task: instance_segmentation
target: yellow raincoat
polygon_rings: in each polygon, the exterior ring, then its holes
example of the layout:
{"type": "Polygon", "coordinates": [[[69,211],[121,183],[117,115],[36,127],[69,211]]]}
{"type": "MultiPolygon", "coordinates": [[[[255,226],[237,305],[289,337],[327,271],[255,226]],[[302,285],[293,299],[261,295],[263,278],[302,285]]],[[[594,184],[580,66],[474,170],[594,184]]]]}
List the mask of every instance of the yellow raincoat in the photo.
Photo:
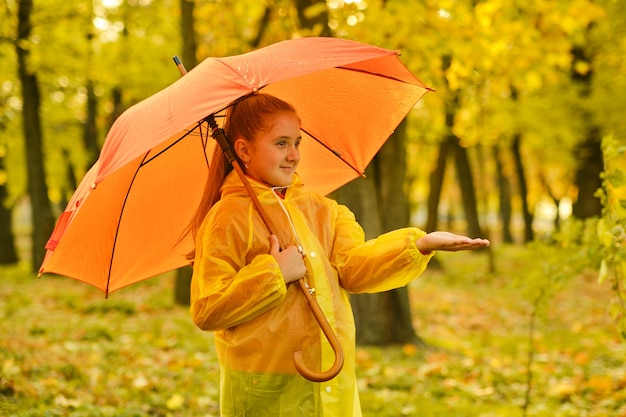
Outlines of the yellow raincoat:
{"type": "Polygon", "coordinates": [[[204,330],[215,331],[215,341],[221,369],[221,416],[288,417],[346,417],[361,416],[355,373],[355,325],[347,293],[381,292],[404,286],[423,272],[430,258],[420,253],[414,242],[425,233],[415,228],[397,230],[365,242],[363,231],[348,208],[317,194],[303,191],[300,179],[296,175],[283,200],[270,188],[251,179],[251,184],[276,227],[281,245],[302,245],[307,270],[306,281],[315,291],[315,297],[344,349],[345,364],[338,376],[324,383],[310,382],[298,374],[293,363],[293,353],[301,349],[307,369],[324,372],[334,364],[334,353],[314,318],[297,283],[285,285],[278,263],[269,253],[269,234],[236,172],[231,172],[224,182],[220,201],[211,209],[200,230],[197,241],[191,292],[191,315],[197,326],[204,330]]]}

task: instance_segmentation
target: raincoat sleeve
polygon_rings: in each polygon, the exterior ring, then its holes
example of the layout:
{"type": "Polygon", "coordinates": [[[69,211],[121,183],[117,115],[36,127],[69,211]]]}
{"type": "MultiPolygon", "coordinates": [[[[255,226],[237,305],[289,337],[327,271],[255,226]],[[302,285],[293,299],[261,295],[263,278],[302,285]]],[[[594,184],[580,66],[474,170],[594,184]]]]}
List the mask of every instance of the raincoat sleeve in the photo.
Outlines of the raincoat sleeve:
{"type": "Polygon", "coordinates": [[[364,241],[364,233],[361,227],[356,221],[353,214],[344,206],[339,205],[335,228],[335,237],[331,262],[335,265],[339,275],[340,285],[347,291],[353,293],[367,293],[382,292],[402,287],[420,275],[426,268],[432,254],[422,255],[416,245],[416,240],[427,234],[416,228],[406,228],[395,230],[368,241],[364,241]]]}
{"type": "Polygon", "coordinates": [[[269,253],[257,255],[246,265],[246,255],[249,249],[249,229],[245,223],[236,221],[236,217],[222,212],[221,216],[211,216],[201,229],[198,238],[191,288],[191,315],[195,325],[204,330],[221,330],[246,322],[273,308],[284,299],[287,289],[277,261],[269,253]]]}

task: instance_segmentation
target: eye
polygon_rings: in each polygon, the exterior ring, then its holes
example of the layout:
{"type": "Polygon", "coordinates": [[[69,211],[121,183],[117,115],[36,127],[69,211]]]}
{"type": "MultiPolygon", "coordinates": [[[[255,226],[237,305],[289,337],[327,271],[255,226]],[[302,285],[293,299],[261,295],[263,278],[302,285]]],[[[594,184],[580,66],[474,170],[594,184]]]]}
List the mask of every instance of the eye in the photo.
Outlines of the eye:
{"type": "Polygon", "coordinates": [[[295,142],[295,147],[298,148],[299,148],[299,147],[301,143],[301,139],[299,137],[295,142]]]}

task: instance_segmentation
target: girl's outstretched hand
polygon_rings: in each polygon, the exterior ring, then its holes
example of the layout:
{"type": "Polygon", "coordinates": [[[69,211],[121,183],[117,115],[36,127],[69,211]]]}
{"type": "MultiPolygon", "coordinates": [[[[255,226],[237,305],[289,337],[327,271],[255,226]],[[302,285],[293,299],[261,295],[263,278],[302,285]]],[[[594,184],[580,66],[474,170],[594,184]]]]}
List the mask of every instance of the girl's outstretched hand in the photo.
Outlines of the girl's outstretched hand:
{"type": "Polygon", "coordinates": [[[471,250],[488,247],[490,244],[489,240],[478,238],[472,238],[443,231],[436,231],[427,234],[416,241],[416,246],[421,252],[426,253],[439,250],[440,251],[453,251],[471,250]]]}

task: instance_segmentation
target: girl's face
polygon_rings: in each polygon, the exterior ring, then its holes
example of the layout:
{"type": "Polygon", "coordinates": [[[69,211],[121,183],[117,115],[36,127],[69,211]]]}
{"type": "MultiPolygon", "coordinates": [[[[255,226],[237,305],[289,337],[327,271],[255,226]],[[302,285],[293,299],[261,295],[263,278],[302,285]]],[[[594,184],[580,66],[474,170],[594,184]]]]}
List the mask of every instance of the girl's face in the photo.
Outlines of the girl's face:
{"type": "Polygon", "coordinates": [[[295,172],[300,160],[299,146],[301,141],[300,122],[296,114],[284,113],[276,116],[271,124],[270,130],[261,133],[252,141],[247,143],[243,152],[239,154],[246,166],[246,173],[251,177],[272,187],[284,187],[292,184],[292,177],[295,172]]]}

